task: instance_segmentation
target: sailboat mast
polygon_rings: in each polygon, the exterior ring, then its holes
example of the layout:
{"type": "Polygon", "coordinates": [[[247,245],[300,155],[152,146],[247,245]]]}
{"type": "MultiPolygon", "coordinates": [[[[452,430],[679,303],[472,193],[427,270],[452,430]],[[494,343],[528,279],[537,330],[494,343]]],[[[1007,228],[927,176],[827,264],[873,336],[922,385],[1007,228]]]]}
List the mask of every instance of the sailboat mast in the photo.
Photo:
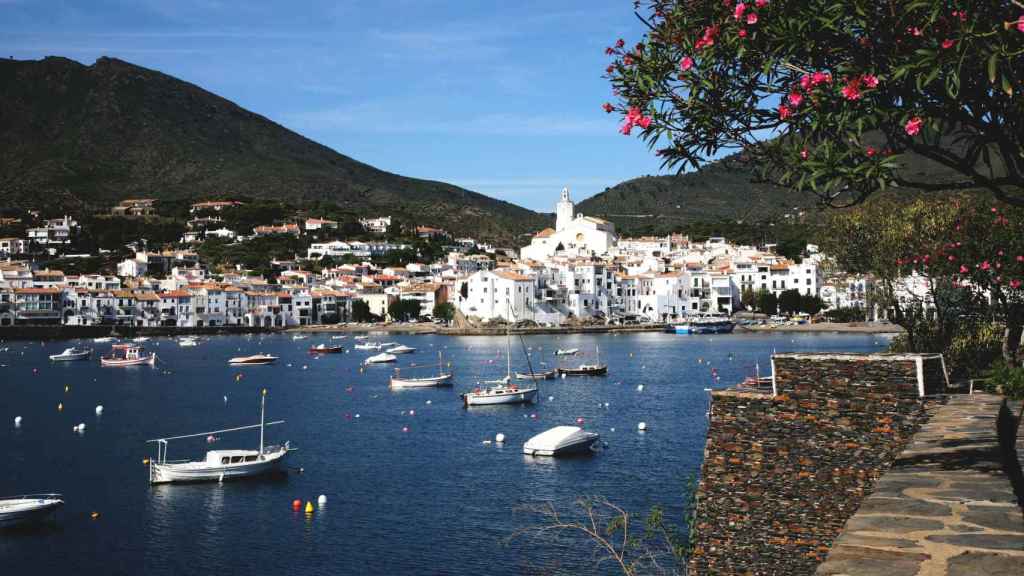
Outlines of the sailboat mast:
{"type": "Polygon", "coordinates": [[[261,411],[260,434],[259,453],[259,457],[262,458],[264,449],[264,439],[265,417],[265,403],[266,389],[264,388],[261,392],[261,411]]]}
{"type": "Polygon", "coordinates": [[[510,346],[511,324],[511,314],[510,309],[508,309],[509,304],[507,299],[507,306],[509,319],[509,323],[507,324],[506,337],[506,348],[507,370],[506,379],[511,382],[511,365],[510,346]]]}

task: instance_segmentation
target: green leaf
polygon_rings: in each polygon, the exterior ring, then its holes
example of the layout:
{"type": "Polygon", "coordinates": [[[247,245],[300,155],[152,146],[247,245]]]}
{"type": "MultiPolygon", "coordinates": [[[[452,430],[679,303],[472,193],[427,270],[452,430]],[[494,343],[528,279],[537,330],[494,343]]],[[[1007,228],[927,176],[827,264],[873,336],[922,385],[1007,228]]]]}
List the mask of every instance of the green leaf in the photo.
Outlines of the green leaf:
{"type": "Polygon", "coordinates": [[[1008,96],[1013,97],[1013,89],[1012,85],[1006,75],[1001,76],[1002,89],[1008,96]]]}
{"type": "Polygon", "coordinates": [[[994,84],[996,80],[997,63],[998,57],[998,53],[993,53],[988,60],[987,66],[989,81],[994,84]]]}

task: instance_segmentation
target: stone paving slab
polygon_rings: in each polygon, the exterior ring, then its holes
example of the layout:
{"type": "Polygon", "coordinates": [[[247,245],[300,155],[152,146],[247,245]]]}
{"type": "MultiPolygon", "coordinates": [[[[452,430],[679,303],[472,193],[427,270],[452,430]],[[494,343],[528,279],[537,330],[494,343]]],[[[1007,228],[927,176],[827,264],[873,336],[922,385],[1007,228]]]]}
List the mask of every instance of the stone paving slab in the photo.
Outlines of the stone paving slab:
{"type": "Polygon", "coordinates": [[[911,576],[1024,575],[1024,515],[1002,463],[995,420],[1002,401],[1000,397],[984,394],[952,396],[947,403],[939,407],[898,458],[892,469],[879,480],[875,490],[849,520],[826,560],[815,572],[820,576],[911,576]]]}

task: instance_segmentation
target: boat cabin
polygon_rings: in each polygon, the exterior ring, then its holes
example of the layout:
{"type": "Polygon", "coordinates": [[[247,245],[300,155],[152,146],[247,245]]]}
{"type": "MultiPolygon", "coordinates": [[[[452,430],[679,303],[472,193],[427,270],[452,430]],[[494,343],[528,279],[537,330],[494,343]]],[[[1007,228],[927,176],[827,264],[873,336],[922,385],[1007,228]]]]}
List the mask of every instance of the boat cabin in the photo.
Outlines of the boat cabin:
{"type": "Polygon", "coordinates": [[[125,344],[116,344],[112,346],[110,358],[113,358],[127,360],[137,360],[142,358],[142,353],[143,349],[141,346],[125,344]]]}
{"type": "Polygon", "coordinates": [[[219,465],[223,466],[247,463],[252,463],[258,461],[259,455],[259,451],[245,450],[216,450],[214,451],[208,451],[206,455],[206,463],[210,465],[219,465]]]}

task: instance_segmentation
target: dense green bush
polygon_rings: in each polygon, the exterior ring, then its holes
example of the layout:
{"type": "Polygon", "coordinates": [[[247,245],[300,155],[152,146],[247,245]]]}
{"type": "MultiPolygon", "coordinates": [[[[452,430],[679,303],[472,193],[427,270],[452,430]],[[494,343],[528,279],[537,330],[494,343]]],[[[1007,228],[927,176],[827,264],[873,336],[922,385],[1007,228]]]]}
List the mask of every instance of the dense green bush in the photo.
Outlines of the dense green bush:
{"type": "Polygon", "coordinates": [[[850,307],[840,307],[842,308],[830,309],[824,313],[830,322],[842,323],[855,322],[863,322],[867,318],[864,310],[860,308],[850,307]]]}
{"type": "Polygon", "coordinates": [[[1013,399],[1024,399],[1024,368],[1019,368],[1011,367],[1001,360],[993,364],[987,374],[988,380],[985,387],[1013,399]]]}

